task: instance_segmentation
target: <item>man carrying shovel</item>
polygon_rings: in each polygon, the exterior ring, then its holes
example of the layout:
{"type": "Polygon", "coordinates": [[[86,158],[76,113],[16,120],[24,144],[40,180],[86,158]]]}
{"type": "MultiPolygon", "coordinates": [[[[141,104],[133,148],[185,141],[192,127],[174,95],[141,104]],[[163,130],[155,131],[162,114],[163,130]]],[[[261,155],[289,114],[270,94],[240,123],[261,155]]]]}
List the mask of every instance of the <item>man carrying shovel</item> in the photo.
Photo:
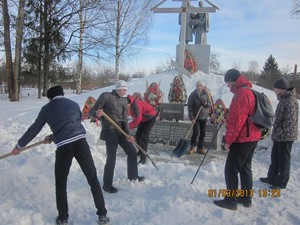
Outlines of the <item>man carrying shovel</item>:
{"type": "Polygon", "coordinates": [[[57,149],[55,153],[55,178],[56,200],[56,204],[58,212],[58,216],[56,219],[56,225],[67,225],[69,216],[67,193],[67,179],[72,163],[73,158],[76,159],[87,180],[91,190],[95,205],[97,209],[97,214],[99,218],[99,224],[107,224],[110,219],[106,216],[107,212],[100,184],[97,177],[97,173],[91,153],[90,148],[86,140],[86,132],[81,122],[82,115],[78,103],[64,97],[64,92],[62,86],[55,86],[48,89],[47,96],[50,101],[42,107],[36,119],[33,123],[19,140],[12,152],[13,156],[19,154],[27,145],[40,131],[47,122],[53,134],[48,136],[44,139],[44,143],[51,143],[52,141],[57,145],[57,149]]]}
{"type": "Polygon", "coordinates": [[[188,99],[188,115],[193,124],[193,133],[191,139],[191,145],[189,151],[188,149],[188,154],[190,155],[197,150],[197,152],[204,155],[207,152],[204,148],[204,140],[206,132],[206,127],[207,119],[209,118],[209,114],[211,109],[211,102],[210,95],[206,87],[204,86],[203,85],[201,81],[197,81],[196,84],[196,88],[190,95],[188,99]],[[201,111],[200,110],[201,105],[202,106],[201,111]]]}
{"type": "Polygon", "coordinates": [[[138,177],[137,157],[137,152],[133,144],[135,141],[134,137],[129,135],[128,116],[127,98],[122,97],[126,94],[128,87],[126,82],[122,80],[118,80],[113,91],[111,92],[105,92],[100,95],[95,104],[89,113],[90,117],[95,119],[97,118],[101,120],[102,128],[100,139],[106,141],[106,156],[107,154],[106,163],[104,168],[103,185],[103,190],[109,193],[115,193],[119,190],[113,186],[113,179],[116,160],[116,153],[119,144],[121,146],[127,155],[127,176],[130,181],[144,181],[145,177],[139,176],[138,177]],[[117,124],[119,129],[120,129],[128,135],[123,135],[113,124],[117,124]]]}

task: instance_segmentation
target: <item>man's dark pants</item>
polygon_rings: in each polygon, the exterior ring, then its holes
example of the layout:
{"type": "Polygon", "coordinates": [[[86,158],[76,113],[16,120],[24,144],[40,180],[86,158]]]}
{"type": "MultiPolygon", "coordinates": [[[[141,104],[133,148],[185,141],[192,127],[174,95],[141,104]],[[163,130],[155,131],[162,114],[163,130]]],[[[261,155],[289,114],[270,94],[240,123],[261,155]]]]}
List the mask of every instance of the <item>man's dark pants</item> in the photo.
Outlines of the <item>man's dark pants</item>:
{"type": "MultiPolygon", "coordinates": [[[[227,158],[225,166],[225,178],[227,189],[231,191],[231,193],[237,193],[240,189],[244,190],[244,196],[243,201],[247,202],[251,202],[250,190],[252,190],[253,183],[252,170],[252,158],[256,147],[258,142],[248,142],[246,143],[233,143],[230,148],[227,158]],[[238,188],[238,173],[240,175],[241,189],[238,188]],[[245,196],[247,192],[248,196],[245,196]]],[[[233,204],[237,204],[237,197],[234,195],[230,195],[225,198],[233,204]]]]}
{"type": "Polygon", "coordinates": [[[64,145],[60,147],[56,150],[55,171],[56,191],[56,197],[57,207],[59,219],[63,220],[68,218],[68,213],[67,190],[66,192],[67,184],[67,179],[72,162],[73,157],[75,157],[83,172],[90,186],[97,212],[98,215],[106,215],[107,213],[103,196],[101,188],[99,181],[97,177],[97,173],[88,143],[87,143],[85,138],[68,144],[64,145]]]}
{"type": "Polygon", "coordinates": [[[196,120],[196,121],[193,127],[193,133],[191,139],[191,146],[196,147],[196,145],[198,149],[199,149],[203,148],[204,140],[206,133],[206,125],[207,121],[206,119],[204,120],[196,120]],[[197,139],[198,137],[198,141],[197,139]]]}
{"type": "Polygon", "coordinates": [[[269,167],[268,174],[268,180],[276,186],[284,188],[286,187],[289,179],[290,174],[291,156],[291,151],[293,143],[293,141],[287,142],[278,142],[274,141],[271,154],[271,163],[269,167]]]}
{"type": "Polygon", "coordinates": [[[134,179],[138,177],[137,158],[137,153],[135,148],[132,143],[127,140],[123,135],[114,130],[111,130],[110,133],[109,137],[106,138],[106,154],[107,154],[105,167],[104,168],[103,185],[106,187],[111,187],[113,182],[114,171],[116,162],[116,154],[118,146],[119,144],[127,155],[127,175],[128,179],[134,179]]]}
{"type": "Polygon", "coordinates": [[[136,133],[135,137],[136,139],[137,144],[145,151],[147,152],[149,137],[153,126],[154,126],[156,119],[156,117],[153,117],[153,118],[145,122],[141,122],[138,127],[136,133]]]}

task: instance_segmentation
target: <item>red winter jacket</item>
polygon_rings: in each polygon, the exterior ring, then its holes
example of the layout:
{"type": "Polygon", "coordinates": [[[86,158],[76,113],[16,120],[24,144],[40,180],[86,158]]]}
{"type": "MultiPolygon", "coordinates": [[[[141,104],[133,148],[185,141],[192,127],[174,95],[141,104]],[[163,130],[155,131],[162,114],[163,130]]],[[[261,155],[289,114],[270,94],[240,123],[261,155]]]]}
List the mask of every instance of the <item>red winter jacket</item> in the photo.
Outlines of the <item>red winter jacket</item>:
{"type": "Polygon", "coordinates": [[[133,121],[129,124],[129,128],[132,129],[133,129],[138,126],[141,122],[145,122],[151,119],[156,116],[157,113],[153,107],[153,106],[146,102],[142,101],[143,100],[133,98],[130,94],[126,97],[128,98],[130,102],[130,106],[128,109],[128,113],[133,119],[133,121]]]}
{"type": "Polygon", "coordinates": [[[240,76],[236,82],[234,87],[230,90],[234,93],[229,110],[229,116],[227,120],[227,128],[225,137],[225,141],[229,146],[233,143],[243,143],[248,142],[259,141],[261,136],[261,132],[259,128],[253,123],[249,117],[249,115],[253,115],[255,111],[255,104],[256,102],[254,93],[250,90],[241,86],[246,86],[252,89],[252,85],[244,76],[240,76]]]}

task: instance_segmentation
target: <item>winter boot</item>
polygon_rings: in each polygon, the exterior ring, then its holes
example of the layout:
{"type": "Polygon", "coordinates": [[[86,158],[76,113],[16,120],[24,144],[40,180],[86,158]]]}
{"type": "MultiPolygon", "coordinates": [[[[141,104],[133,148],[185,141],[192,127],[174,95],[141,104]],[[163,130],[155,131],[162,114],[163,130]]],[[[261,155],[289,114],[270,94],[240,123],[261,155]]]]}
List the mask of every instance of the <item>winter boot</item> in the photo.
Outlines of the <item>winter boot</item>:
{"type": "Polygon", "coordinates": [[[271,184],[269,185],[274,185],[274,182],[270,179],[267,177],[263,178],[265,177],[260,177],[259,180],[264,183],[271,184]]]}
{"type": "Polygon", "coordinates": [[[103,190],[109,193],[114,193],[118,192],[118,189],[112,186],[111,187],[107,187],[103,186],[103,190]]]}
{"type": "Polygon", "coordinates": [[[146,165],[146,156],[143,154],[141,154],[140,159],[138,163],[139,165],[140,163],[144,165],[145,163],[146,165]]]}
{"type": "Polygon", "coordinates": [[[222,208],[223,208],[235,211],[237,210],[237,204],[235,204],[226,199],[222,199],[224,200],[214,200],[213,203],[222,208]]]}
{"type": "Polygon", "coordinates": [[[101,225],[108,224],[110,221],[109,217],[108,217],[105,215],[100,215],[99,218],[99,225],[101,225]]]}
{"type": "Polygon", "coordinates": [[[243,198],[239,197],[238,199],[237,197],[238,203],[242,204],[245,208],[251,208],[252,207],[252,203],[251,199],[245,198],[243,198]]]}
{"type": "Polygon", "coordinates": [[[131,181],[135,181],[142,182],[146,179],[145,178],[144,176],[139,176],[134,178],[128,179],[131,181]]]}
{"type": "Polygon", "coordinates": [[[193,146],[191,146],[187,153],[188,155],[192,155],[195,151],[195,147],[193,146]]]}
{"type": "Polygon", "coordinates": [[[67,219],[63,220],[60,220],[57,216],[56,220],[56,224],[59,225],[68,225],[68,220],[67,219]]]}
{"type": "Polygon", "coordinates": [[[206,154],[206,150],[202,147],[203,148],[200,148],[196,151],[200,154],[205,155],[206,154]]]}

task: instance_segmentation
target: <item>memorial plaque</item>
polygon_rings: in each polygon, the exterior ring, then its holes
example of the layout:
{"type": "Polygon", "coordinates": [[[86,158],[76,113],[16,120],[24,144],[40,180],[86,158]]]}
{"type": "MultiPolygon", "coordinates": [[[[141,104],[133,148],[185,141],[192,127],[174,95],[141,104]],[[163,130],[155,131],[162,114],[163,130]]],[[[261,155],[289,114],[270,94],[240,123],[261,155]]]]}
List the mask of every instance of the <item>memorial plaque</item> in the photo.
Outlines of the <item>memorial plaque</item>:
{"type": "MultiPolygon", "coordinates": [[[[186,123],[188,122],[182,123],[175,123],[175,122],[170,124],[170,134],[169,145],[174,146],[176,146],[180,140],[181,139],[185,139],[188,131],[190,129],[191,123],[186,123]]],[[[191,133],[188,138],[189,141],[190,139],[191,133]]]]}
{"type": "Polygon", "coordinates": [[[163,120],[167,120],[171,121],[175,119],[176,121],[183,120],[184,120],[184,104],[178,103],[161,103],[160,106],[160,119],[163,120]]]}
{"type": "MultiPolygon", "coordinates": [[[[207,148],[210,146],[213,136],[214,137],[218,127],[214,125],[207,125],[206,128],[206,135],[204,139],[204,147],[207,148]]],[[[217,149],[217,147],[218,133],[217,135],[211,146],[211,149],[217,149]]]]}
{"type": "MultiPolygon", "coordinates": [[[[153,127],[150,134],[149,141],[150,144],[154,144],[158,143],[173,146],[177,146],[178,142],[182,139],[186,138],[187,133],[191,126],[191,122],[180,122],[160,121],[156,121],[156,122],[153,127]]],[[[217,126],[211,125],[207,125],[206,128],[206,135],[204,141],[204,147],[207,148],[210,146],[212,139],[215,134],[217,130],[217,126]]],[[[217,149],[217,142],[218,138],[216,137],[211,146],[211,149],[217,149]]],[[[192,130],[187,138],[188,141],[190,141],[192,134],[192,130]]]]}
{"type": "Polygon", "coordinates": [[[149,143],[154,144],[158,143],[163,144],[168,144],[169,140],[170,130],[170,125],[168,122],[156,121],[156,122],[153,127],[151,131],[149,139],[149,143]]]}

